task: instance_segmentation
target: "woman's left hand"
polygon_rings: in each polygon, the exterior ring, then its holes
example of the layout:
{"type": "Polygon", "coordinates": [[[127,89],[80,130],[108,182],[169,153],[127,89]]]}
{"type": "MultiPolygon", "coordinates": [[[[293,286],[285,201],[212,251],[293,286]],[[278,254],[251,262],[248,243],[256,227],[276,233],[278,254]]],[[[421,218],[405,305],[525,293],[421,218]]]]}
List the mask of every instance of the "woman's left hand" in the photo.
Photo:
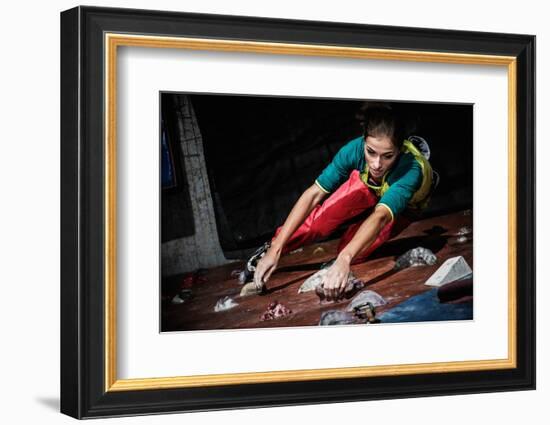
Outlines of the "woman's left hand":
{"type": "Polygon", "coordinates": [[[324,294],[327,300],[336,300],[342,297],[347,283],[350,270],[350,264],[338,257],[329,269],[324,282],[323,287],[324,294]]]}

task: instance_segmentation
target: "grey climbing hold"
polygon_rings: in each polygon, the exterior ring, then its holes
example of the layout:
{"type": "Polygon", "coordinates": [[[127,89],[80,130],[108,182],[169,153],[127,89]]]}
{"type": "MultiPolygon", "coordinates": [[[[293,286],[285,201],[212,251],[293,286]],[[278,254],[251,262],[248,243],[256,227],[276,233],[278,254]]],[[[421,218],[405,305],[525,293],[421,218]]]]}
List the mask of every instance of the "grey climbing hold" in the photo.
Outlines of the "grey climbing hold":
{"type": "Polygon", "coordinates": [[[349,299],[359,291],[365,287],[365,283],[361,280],[355,278],[348,281],[343,291],[337,299],[327,300],[324,288],[324,282],[321,284],[315,287],[315,292],[319,299],[321,303],[328,301],[337,302],[345,298],[349,299]]]}
{"type": "Polygon", "coordinates": [[[177,295],[172,298],[172,304],[181,304],[185,302],[179,295],[178,293],[177,295]]]}
{"type": "Polygon", "coordinates": [[[246,270],[244,270],[240,272],[238,276],[238,280],[239,284],[244,285],[246,282],[247,278],[247,274],[246,270]]]}
{"type": "Polygon", "coordinates": [[[193,295],[191,290],[189,289],[182,289],[179,293],[174,296],[171,300],[172,304],[182,304],[189,300],[192,296],[193,295]]]}
{"type": "MultiPolygon", "coordinates": [[[[303,293],[315,290],[317,287],[322,286],[329,269],[331,264],[323,268],[305,280],[303,284],[299,287],[298,293],[303,293]]],[[[363,288],[364,283],[358,279],[350,272],[348,276],[348,283],[347,281],[345,292],[355,289],[360,289],[359,286],[363,288]]]]}
{"type": "Polygon", "coordinates": [[[460,228],[456,234],[458,236],[463,236],[472,234],[473,230],[471,226],[464,226],[460,228]]]}
{"type": "Polygon", "coordinates": [[[364,290],[353,298],[347,307],[347,311],[354,311],[358,307],[371,303],[375,307],[381,306],[387,304],[386,300],[376,292],[369,290],[364,290]]]}
{"type": "Polygon", "coordinates": [[[408,251],[399,257],[398,258],[394,266],[394,269],[403,269],[408,267],[412,267],[428,265],[433,265],[437,262],[437,258],[435,254],[430,250],[422,247],[418,247],[408,251]]]}
{"type": "Polygon", "coordinates": [[[334,310],[323,312],[320,319],[319,326],[342,325],[359,323],[356,318],[353,314],[342,311],[334,310]]]}
{"type": "Polygon", "coordinates": [[[216,312],[225,311],[233,308],[238,305],[231,297],[227,296],[226,296],[217,301],[217,302],[214,308],[215,313],[216,312]]]}
{"type": "Polygon", "coordinates": [[[329,269],[321,269],[303,282],[298,291],[298,293],[303,293],[315,290],[316,287],[322,284],[327,273],[329,269]]]}

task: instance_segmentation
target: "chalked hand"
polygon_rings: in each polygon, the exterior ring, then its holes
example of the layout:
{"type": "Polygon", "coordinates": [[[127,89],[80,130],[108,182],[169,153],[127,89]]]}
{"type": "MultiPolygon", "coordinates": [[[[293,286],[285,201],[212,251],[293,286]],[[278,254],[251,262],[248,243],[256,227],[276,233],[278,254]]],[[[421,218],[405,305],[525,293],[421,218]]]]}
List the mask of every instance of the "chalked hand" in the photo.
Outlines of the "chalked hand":
{"type": "Polygon", "coordinates": [[[272,246],[266,253],[259,261],[256,267],[254,278],[254,282],[257,289],[260,290],[269,279],[271,275],[277,267],[279,261],[280,255],[280,251],[272,246]]]}
{"type": "Polygon", "coordinates": [[[350,272],[350,267],[348,263],[339,259],[337,259],[328,270],[323,286],[324,293],[327,300],[338,300],[343,294],[348,280],[348,276],[350,272]]]}

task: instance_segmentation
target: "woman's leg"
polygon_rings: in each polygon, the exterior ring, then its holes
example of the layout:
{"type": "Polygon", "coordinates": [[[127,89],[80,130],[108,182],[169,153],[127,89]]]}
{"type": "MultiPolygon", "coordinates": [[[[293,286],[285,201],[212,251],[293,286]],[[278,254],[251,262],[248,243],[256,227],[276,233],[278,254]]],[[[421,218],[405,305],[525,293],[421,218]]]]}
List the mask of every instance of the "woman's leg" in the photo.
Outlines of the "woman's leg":
{"type": "MultiPolygon", "coordinates": [[[[351,174],[349,179],[343,184],[320,205],[316,206],[303,223],[294,233],[286,243],[282,252],[283,254],[308,244],[327,237],[337,229],[342,224],[368,209],[373,207],[379,200],[375,195],[360,179],[359,172],[355,169],[351,174]]],[[[275,239],[280,232],[282,227],[277,228],[274,238],[275,239]]]]}
{"type": "MultiPolygon", "coordinates": [[[[411,222],[411,221],[401,215],[384,226],[372,244],[364,250],[353,260],[351,264],[357,264],[365,261],[370,255],[376,249],[389,239],[401,233],[411,222]]],[[[341,238],[337,250],[339,254],[352,239],[363,222],[358,222],[349,227],[341,238]]]]}

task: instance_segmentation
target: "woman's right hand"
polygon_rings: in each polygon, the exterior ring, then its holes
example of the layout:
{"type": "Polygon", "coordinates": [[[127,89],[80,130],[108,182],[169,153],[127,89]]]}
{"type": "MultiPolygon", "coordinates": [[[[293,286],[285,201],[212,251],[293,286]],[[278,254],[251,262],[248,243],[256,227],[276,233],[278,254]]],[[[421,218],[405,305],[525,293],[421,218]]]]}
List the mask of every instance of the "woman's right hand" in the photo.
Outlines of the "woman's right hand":
{"type": "Polygon", "coordinates": [[[277,267],[281,254],[281,250],[274,246],[271,246],[268,250],[264,256],[257,262],[254,278],[255,286],[259,291],[269,279],[271,275],[277,267]]]}

